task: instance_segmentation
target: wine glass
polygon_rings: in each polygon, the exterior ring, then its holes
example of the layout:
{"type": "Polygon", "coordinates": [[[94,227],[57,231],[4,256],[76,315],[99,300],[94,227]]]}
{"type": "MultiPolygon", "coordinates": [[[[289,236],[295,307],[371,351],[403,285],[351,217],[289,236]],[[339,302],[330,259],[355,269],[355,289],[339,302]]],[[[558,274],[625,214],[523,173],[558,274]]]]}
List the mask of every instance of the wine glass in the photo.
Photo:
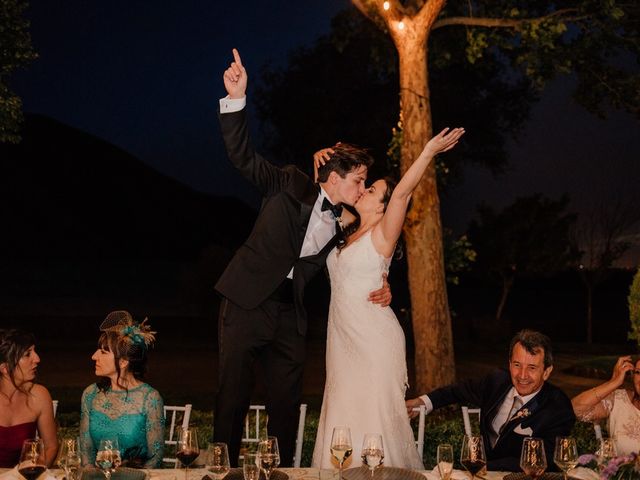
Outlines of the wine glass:
{"type": "Polygon", "coordinates": [[[102,470],[106,480],[110,480],[112,473],[121,465],[121,456],[118,441],[115,439],[104,439],[99,442],[95,463],[98,468],[102,470]]]}
{"type": "Polygon", "coordinates": [[[372,433],[366,433],[364,436],[361,454],[361,458],[364,465],[366,465],[370,470],[373,478],[375,469],[383,465],[384,451],[382,437],[380,434],[372,433]]]}
{"type": "Polygon", "coordinates": [[[176,447],[176,457],[185,468],[185,480],[188,480],[188,468],[199,456],[200,452],[198,444],[197,429],[194,427],[187,427],[179,429],[176,447]]]}
{"type": "Polygon", "coordinates": [[[437,464],[439,473],[442,480],[449,480],[452,474],[453,468],[453,449],[452,445],[448,444],[441,444],[437,446],[437,464]]]}
{"type": "Polygon", "coordinates": [[[616,446],[613,438],[603,438],[600,442],[600,447],[598,451],[598,463],[602,469],[608,461],[617,456],[616,446]]]}
{"type": "Polygon", "coordinates": [[[556,437],[554,455],[554,462],[563,473],[564,480],[567,480],[567,472],[578,464],[578,454],[576,440],[572,437],[556,437]]]}
{"type": "Polygon", "coordinates": [[[524,472],[534,480],[543,475],[547,467],[546,455],[544,448],[544,442],[541,438],[527,437],[523,441],[521,453],[520,466],[524,472]]]}
{"type": "Polygon", "coordinates": [[[266,480],[269,480],[271,475],[280,462],[279,448],[277,438],[273,436],[269,436],[265,439],[260,441],[258,445],[258,456],[260,468],[264,472],[266,480]]]}
{"type": "Polygon", "coordinates": [[[260,468],[259,463],[258,454],[254,453],[245,453],[243,460],[243,472],[244,480],[259,480],[260,474],[260,468]]]}
{"type": "Polygon", "coordinates": [[[335,458],[339,465],[339,480],[342,480],[342,471],[344,462],[351,456],[353,449],[351,438],[350,428],[346,426],[337,426],[333,429],[330,448],[331,455],[335,458]]]}
{"type": "Polygon", "coordinates": [[[27,480],[36,480],[46,469],[46,462],[44,446],[42,439],[30,439],[23,442],[18,469],[19,473],[27,480]]]}
{"type": "Polygon", "coordinates": [[[486,467],[486,458],[483,439],[482,436],[474,435],[470,436],[466,434],[463,440],[460,459],[463,466],[471,476],[471,480],[486,467]]]}
{"type": "Polygon", "coordinates": [[[206,469],[211,473],[215,480],[221,480],[229,473],[230,469],[228,450],[226,443],[217,442],[209,444],[206,459],[206,469]]]}
{"type": "Polygon", "coordinates": [[[78,469],[81,463],[81,459],[79,454],[78,441],[76,438],[63,438],[61,441],[56,463],[61,468],[64,470],[66,480],[77,480],[78,476],[78,469]]]}

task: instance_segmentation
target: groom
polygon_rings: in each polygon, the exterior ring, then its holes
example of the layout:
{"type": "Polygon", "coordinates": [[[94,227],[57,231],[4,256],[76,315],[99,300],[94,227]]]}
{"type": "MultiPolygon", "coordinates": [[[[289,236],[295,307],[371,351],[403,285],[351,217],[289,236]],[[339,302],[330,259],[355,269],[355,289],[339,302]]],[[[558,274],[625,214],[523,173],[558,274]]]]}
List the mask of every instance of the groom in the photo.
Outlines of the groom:
{"type": "MultiPolygon", "coordinates": [[[[261,363],[267,391],[266,408],[269,416],[268,433],[278,438],[282,466],[291,466],[294,450],[299,407],[301,400],[307,318],[303,303],[304,286],[323,267],[327,254],[337,244],[336,225],[342,202],[351,205],[363,194],[368,167],[374,162],[365,151],[345,144],[336,145],[330,160],[319,171],[319,185],[291,164],[280,168],[268,162],[254,150],[249,138],[246,114],[246,97],[247,75],[238,53],[234,48],[234,60],[223,76],[227,97],[220,100],[220,124],[229,159],[242,175],[259,189],[263,196],[261,209],[250,236],[239,249],[216,284],[216,289],[223,297],[219,320],[219,386],[214,414],[214,440],[228,443],[231,464],[237,464],[244,419],[248,410],[253,383],[253,366],[256,361],[261,363]]],[[[386,280],[383,288],[370,294],[369,301],[385,306],[390,303],[391,295],[386,280]]]]}

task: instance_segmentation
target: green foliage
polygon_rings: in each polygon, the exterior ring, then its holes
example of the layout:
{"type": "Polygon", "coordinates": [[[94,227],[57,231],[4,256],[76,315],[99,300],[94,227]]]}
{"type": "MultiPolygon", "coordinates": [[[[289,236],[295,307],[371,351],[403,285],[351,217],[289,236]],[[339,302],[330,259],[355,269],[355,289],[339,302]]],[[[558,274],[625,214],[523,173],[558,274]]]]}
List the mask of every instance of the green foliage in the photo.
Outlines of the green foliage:
{"type": "MultiPolygon", "coordinates": [[[[603,115],[608,104],[640,115],[640,37],[639,33],[640,3],[621,0],[563,0],[556,2],[536,2],[529,0],[492,0],[480,2],[449,2],[441,13],[441,18],[457,16],[472,18],[485,18],[515,22],[495,28],[469,25],[465,26],[465,52],[467,60],[475,65],[488,61],[497,53],[516,75],[525,75],[538,89],[557,75],[573,73],[577,81],[575,97],[586,108],[597,115],[603,115]]],[[[436,40],[441,31],[457,27],[448,27],[435,30],[431,41],[436,40]]]]}
{"type": "Polygon", "coordinates": [[[26,65],[37,57],[31,45],[31,40],[28,32],[29,22],[23,18],[23,12],[27,5],[26,1],[18,0],[0,0],[0,131],[0,142],[10,142],[17,143],[20,139],[18,133],[22,117],[22,101],[9,88],[7,84],[8,76],[17,69],[26,65]]]}
{"type": "Polygon", "coordinates": [[[476,259],[477,254],[467,236],[467,234],[454,239],[451,229],[444,229],[444,251],[446,275],[446,279],[448,283],[455,285],[459,284],[459,279],[458,274],[469,269],[471,265],[476,259]]]}
{"type": "Polygon", "coordinates": [[[629,314],[631,330],[628,335],[628,338],[634,340],[638,343],[638,347],[640,348],[640,267],[634,277],[628,298],[629,314]]]}

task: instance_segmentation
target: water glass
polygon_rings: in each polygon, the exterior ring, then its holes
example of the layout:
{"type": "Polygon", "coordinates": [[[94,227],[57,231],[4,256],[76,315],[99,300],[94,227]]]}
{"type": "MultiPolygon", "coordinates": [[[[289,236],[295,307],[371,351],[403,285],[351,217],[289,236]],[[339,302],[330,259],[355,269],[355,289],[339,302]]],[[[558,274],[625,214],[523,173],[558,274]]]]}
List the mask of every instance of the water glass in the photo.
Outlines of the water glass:
{"type": "Polygon", "coordinates": [[[264,472],[266,480],[269,480],[272,473],[279,464],[280,460],[279,450],[277,438],[274,436],[269,436],[266,440],[261,440],[258,445],[258,457],[261,470],[264,472]]]}
{"type": "Polygon", "coordinates": [[[372,478],[374,475],[375,469],[383,465],[384,455],[383,440],[381,434],[371,433],[366,433],[364,436],[361,454],[361,458],[364,465],[365,465],[370,469],[372,478]]]}
{"type": "Polygon", "coordinates": [[[440,476],[442,480],[450,480],[453,470],[453,449],[452,445],[448,444],[440,444],[437,448],[437,465],[440,476]]]}
{"type": "Polygon", "coordinates": [[[254,453],[245,453],[244,455],[242,469],[243,467],[243,472],[244,480],[259,480],[260,474],[260,470],[258,454],[254,453]]]}
{"type": "Polygon", "coordinates": [[[554,462],[563,473],[564,480],[567,480],[567,472],[578,464],[578,454],[576,440],[572,437],[556,437],[556,440],[554,454],[554,462]]]}
{"type": "Polygon", "coordinates": [[[65,473],[66,480],[78,480],[78,472],[81,462],[78,445],[78,440],[75,438],[71,438],[67,437],[62,439],[60,445],[57,458],[56,463],[65,473]]]}
{"type": "Polygon", "coordinates": [[[209,444],[206,457],[206,468],[212,475],[215,480],[221,480],[229,473],[230,469],[228,450],[226,443],[217,442],[209,444]]]}
{"type": "Polygon", "coordinates": [[[520,466],[524,472],[534,480],[543,475],[547,467],[546,455],[544,447],[544,442],[541,438],[527,437],[523,441],[521,453],[520,466]]]}

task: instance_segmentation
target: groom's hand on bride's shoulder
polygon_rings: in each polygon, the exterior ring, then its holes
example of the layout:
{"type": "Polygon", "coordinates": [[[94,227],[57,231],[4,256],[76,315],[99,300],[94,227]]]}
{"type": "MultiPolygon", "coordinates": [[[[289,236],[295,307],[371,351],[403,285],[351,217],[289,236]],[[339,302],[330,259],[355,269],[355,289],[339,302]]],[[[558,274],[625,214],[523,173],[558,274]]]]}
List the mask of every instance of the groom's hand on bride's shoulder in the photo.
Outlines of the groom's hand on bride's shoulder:
{"type": "Polygon", "coordinates": [[[368,299],[372,303],[380,305],[382,307],[386,307],[390,305],[392,298],[391,290],[387,278],[387,274],[385,273],[382,278],[383,282],[382,288],[374,291],[370,292],[368,299]]]}

